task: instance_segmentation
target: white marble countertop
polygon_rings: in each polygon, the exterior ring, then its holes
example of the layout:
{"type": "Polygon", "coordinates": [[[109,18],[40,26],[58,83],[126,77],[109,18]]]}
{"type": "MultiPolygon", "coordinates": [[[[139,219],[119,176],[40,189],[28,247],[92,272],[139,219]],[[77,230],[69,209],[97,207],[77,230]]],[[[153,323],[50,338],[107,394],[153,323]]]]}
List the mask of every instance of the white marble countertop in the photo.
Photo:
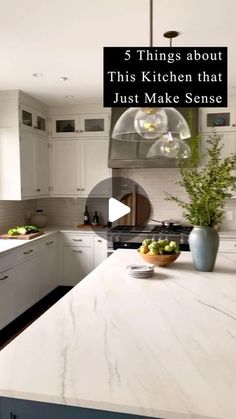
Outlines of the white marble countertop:
{"type": "Polygon", "coordinates": [[[87,407],[171,419],[194,419],[207,418],[236,419],[236,254],[218,254],[215,271],[210,273],[194,272],[190,253],[182,253],[177,261],[168,268],[156,268],[155,276],[149,279],[135,279],[128,276],[125,269],[127,265],[142,262],[140,255],[134,250],[118,250],[100,265],[56,304],[0,352],[0,396],[4,396],[69,405],[87,407]]]}
{"type": "Polygon", "coordinates": [[[53,229],[48,229],[48,230],[44,232],[44,234],[33,239],[28,240],[16,239],[0,239],[0,255],[3,255],[17,248],[25,245],[29,245],[43,238],[56,233],[60,230],[56,229],[51,228],[53,229]]]}

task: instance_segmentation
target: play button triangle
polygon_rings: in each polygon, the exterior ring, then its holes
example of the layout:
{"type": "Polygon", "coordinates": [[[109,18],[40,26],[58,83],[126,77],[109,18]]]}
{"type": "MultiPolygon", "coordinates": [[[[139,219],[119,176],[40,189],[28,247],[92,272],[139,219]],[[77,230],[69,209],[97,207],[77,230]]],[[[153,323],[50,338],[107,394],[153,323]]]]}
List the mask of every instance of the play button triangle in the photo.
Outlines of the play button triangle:
{"type": "Polygon", "coordinates": [[[110,198],[109,200],[108,217],[110,222],[113,222],[117,220],[127,214],[130,213],[131,209],[131,208],[117,200],[113,198],[110,198]]]}

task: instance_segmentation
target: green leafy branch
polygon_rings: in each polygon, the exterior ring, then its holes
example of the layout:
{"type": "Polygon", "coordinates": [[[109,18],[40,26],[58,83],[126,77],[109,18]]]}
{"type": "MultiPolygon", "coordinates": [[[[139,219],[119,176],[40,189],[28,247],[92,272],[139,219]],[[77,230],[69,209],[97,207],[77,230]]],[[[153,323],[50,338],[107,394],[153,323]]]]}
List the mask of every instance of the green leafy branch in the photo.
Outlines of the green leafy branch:
{"type": "Polygon", "coordinates": [[[188,197],[187,201],[175,196],[165,193],[165,199],[174,202],[184,210],[183,215],[192,225],[213,226],[221,223],[224,212],[224,209],[227,199],[232,196],[232,192],[236,187],[236,177],[231,174],[236,165],[236,154],[232,154],[224,159],[221,158],[221,151],[224,146],[220,144],[221,138],[220,134],[212,133],[207,141],[208,146],[206,152],[203,156],[208,158],[206,166],[202,169],[194,167],[190,167],[184,164],[180,166],[180,173],[181,179],[177,183],[185,189],[188,197]]]}

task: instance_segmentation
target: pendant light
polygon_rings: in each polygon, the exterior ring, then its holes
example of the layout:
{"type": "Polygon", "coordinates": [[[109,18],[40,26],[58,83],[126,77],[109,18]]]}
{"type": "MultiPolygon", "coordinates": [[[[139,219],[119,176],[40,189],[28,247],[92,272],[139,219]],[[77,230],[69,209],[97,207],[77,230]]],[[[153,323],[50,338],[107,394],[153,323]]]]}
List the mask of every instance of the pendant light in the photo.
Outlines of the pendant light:
{"type": "MultiPolygon", "coordinates": [[[[144,107],[142,108],[130,108],[123,113],[116,123],[112,133],[112,138],[123,141],[136,142],[152,142],[157,140],[149,150],[147,157],[157,157],[156,151],[157,152],[168,157],[175,157],[179,156],[179,151],[182,155],[182,150],[186,144],[183,140],[192,137],[187,123],[183,116],[175,108],[157,107],[144,107]],[[156,145],[158,140],[162,143],[156,145]]],[[[153,47],[153,0],[150,0],[150,47],[153,47]]],[[[172,44],[172,38],[178,35],[178,32],[170,31],[170,47],[172,44]]]]}

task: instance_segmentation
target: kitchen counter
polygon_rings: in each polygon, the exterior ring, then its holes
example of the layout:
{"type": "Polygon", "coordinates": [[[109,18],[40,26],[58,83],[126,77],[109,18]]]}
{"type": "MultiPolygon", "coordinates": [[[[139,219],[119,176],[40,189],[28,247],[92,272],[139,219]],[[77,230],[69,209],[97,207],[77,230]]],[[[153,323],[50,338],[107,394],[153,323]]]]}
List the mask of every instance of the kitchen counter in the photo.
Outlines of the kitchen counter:
{"type": "Polygon", "coordinates": [[[107,259],[34,323],[0,352],[0,396],[72,406],[76,406],[169,419],[193,419],[208,418],[235,419],[236,415],[236,275],[236,254],[219,254],[214,273],[197,272],[193,268],[190,253],[182,253],[176,262],[165,268],[155,267],[155,276],[149,279],[133,279],[126,274],[126,265],[143,262],[135,250],[119,250],[107,259]]]}

